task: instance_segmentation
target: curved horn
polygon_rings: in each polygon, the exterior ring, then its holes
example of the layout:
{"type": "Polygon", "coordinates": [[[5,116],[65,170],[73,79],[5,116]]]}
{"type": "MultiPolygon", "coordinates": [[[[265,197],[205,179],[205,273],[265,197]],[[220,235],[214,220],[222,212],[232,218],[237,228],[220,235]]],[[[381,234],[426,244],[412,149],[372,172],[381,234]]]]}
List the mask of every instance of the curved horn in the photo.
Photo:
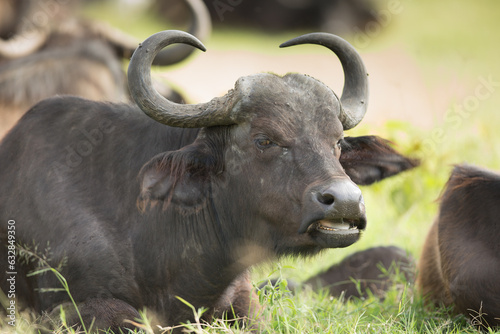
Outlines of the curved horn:
{"type": "Polygon", "coordinates": [[[123,58],[130,58],[139,43],[139,40],[118,29],[114,27],[108,23],[94,20],[81,20],[80,24],[83,26],[84,31],[87,31],[91,33],[91,35],[97,36],[103,39],[107,42],[111,44],[118,52],[119,56],[123,58]]]}
{"type": "MultiPolygon", "coordinates": [[[[124,58],[130,58],[139,44],[138,40],[106,23],[94,21],[83,22],[87,25],[87,29],[91,31],[96,35],[100,36],[115,46],[119,53],[124,58]]],[[[211,32],[211,24],[210,15],[207,8],[202,0],[185,0],[189,8],[192,19],[192,22],[189,31],[190,34],[195,36],[202,41],[208,39],[211,32]]],[[[180,62],[189,56],[194,50],[192,47],[180,44],[161,51],[153,61],[153,65],[168,66],[180,62]]]]}
{"type": "Polygon", "coordinates": [[[128,70],[128,78],[131,94],[138,106],[149,116],[153,119],[159,122],[170,126],[198,128],[220,125],[226,125],[235,124],[236,116],[231,113],[234,103],[231,92],[225,96],[220,98],[215,98],[208,102],[194,105],[184,104],[177,104],[166,99],[157,92],[152,85],[150,69],[154,58],[164,47],[174,43],[180,43],[190,45],[199,49],[205,51],[204,45],[192,35],[181,31],[171,30],[159,32],[153,35],[147,39],[137,48],[132,57],[128,70]]]}
{"type": "MultiPolygon", "coordinates": [[[[206,41],[211,33],[211,21],[209,12],[204,2],[200,0],[185,0],[189,8],[191,16],[191,24],[188,32],[202,41],[206,41]]],[[[177,63],[188,57],[195,49],[185,45],[177,45],[175,46],[164,50],[157,55],[153,62],[153,65],[158,65],[165,66],[177,63]]]]}
{"type": "Polygon", "coordinates": [[[310,33],[290,40],[280,45],[280,47],[286,47],[303,44],[317,44],[325,46],[337,55],[342,65],[344,73],[344,86],[341,98],[341,112],[339,116],[345,131],[354,127],[363,119],[366,112],[368,100],[368,75],[363,62],[360,56],[353,46],[343,39],[335,35],[324,33],[310,33]]]}
{"type": "Polygon", "coordinates": [[[39,49],[45,43],[48,38],[49,34],[45,28],[40,30],[33,30],[20,33],[7,40],[0,39],[0,56],[5,58],[12,59],[23,57],[33,53],[39,49]]]}

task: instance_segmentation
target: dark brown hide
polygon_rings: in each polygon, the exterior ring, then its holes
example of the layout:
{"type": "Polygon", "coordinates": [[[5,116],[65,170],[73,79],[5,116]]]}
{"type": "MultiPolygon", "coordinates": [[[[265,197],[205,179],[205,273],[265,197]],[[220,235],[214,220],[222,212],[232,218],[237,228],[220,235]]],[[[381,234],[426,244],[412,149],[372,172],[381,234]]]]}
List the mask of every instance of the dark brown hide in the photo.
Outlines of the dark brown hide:
{"type": "MultiPolygon", "coordinates": [[[[141,318],[139,312],[133,307],[121,300],[110,298],[91,298],[78,305],[78,310],[86,326],[86,330],[93,332],[97,329],[109,328],[110,332],[115,333],[120,333],[120,330],[131,329],[136,329],[135,325],[141,318]],[[96,313],[101,316],[95,317],[96,313]]],[[[57,307],[45,317],[40,320],[44,326],[58,328],[57,319],[61,318],[61,306],[65,315],[66,322],[69,324],[80,324],[79,316],[75,310],[75,306],[71,303],[66,303],[57,307]]],[[[78,326],[74,328],[78,331],[83,331],[83,326],[78,326]]]]}
{"type": "Polygon", "coordinates": [[[379,137],[373,136],[363,136],[359,137],[346,137],[342,144],[342,153],[340,161],[346,172],[353,181],[359,185],[369,185],[377,181],[397,174],[404,170],[414,168],[420,164],[419,160],[415,159],[401,159],[401,156],[391,147],[392,143],[379,137]],[[363,161],[364,169],[359,165],[359,161],[363,161]]]}
{"type": "MultiPolygon", "coordinates": [[[[261,29],[266,32],[273,31],[302,30],[323,31],[342,35],[353,32],[363,32],[369,23],[378,24],[377,8],[379,4],[377,0],[254,0],[250,1],[240,0],[204,0],[211,14],[214,25],[222,27],[250,27],[254,29],[261,29]]],[[[155,0],[156,7],[160,13],[168,18],[172,18],[171,12],[165,12],[172,7],[178,7],[180,0],[155,0]]],[[[183,11],[175,12],[179,16],[183,17],[183,11]]]]}
{"type": "Polygon", "coordinates": [[[414,278],[415,266],[413,258],[406,252],[402,249],[394,246],[376,247],[355,253],[347,257],[339,263],[334,265],[324,272],[308,279],[305,284],[310,286],[314,289],[326,288],[334,296],[338,297],[342,295],[347,299],[353,297],[359,298],[367,296],[368,290],[377,297],[384,298],[386,292],[393,284],[394,275],[402,274],[408,282],[412,282],[414,278]]]}
{"type": "Polygon", "coordinates": [[[429,231],[418,266],[418,285],[427,300],[438,305],[453,306],[454,311],[466,315],[476,324],[484,327],[500,325],[500,222],[499,218],[500,188],[500,175],[487,170],[467,165],[460,165],[455,167],[444,190],[440,204],[438,217],[429,231]]]}

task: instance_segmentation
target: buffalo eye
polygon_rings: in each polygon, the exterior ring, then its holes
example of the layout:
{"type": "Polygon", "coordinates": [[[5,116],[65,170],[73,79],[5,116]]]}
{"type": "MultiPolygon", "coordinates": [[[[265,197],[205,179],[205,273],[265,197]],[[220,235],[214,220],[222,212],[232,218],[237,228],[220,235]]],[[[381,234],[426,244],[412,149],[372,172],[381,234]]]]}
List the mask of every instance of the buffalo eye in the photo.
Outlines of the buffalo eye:
{"type": "Polygon", "coordinates": [[[341,139],[336,142],[335,146],[332,151],[333,155],[337,156],[338,158],[340,155],[343,139],[341,139]]]}
{"type": "Polygon", "coordinates": [[[261,150],[267,149],[271,147],[277,145],[269,139],[267,138],[258,138],[256,139],[255,140],[255,144],[258,149],[261,150]]]}

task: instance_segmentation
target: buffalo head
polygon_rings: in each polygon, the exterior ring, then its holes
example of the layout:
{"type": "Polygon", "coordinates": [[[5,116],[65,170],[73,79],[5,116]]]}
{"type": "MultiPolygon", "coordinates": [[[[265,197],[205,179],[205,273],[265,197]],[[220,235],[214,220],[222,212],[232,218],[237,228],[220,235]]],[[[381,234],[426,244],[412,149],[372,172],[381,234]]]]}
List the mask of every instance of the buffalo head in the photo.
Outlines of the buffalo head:
{"type": "Polygon", "coordinates": [[[164,31],[151,36],[134,53],[129,68],[129,80],[132,96],[143,111],[158,122],[171,126],[204,128],[193,144],[178,151],[159,155],[142,169],[142,202],[165,200],[185,206],[200,202],[209,192],[212,200],[225,207],[223,214],[230,220],[242,215],[257,223],[250,228],[262,228],[267,236],[275,237],[273,248],[279,253],[307,252],[326,247],[346,247],[358,240],[366,225],[365,208],[361,191],[345,172],[340,160],[343,146],[348,145],[344,138],[344,130],[352,128],[360,122],[366,111],[368,96],[367,74],[361,58],[351,45],[337,36],[321,33],[305,35],[282,44],[281,47],[309,43],[324,45],[339,57],[345,73],[345,87],[340,98],[327,86],[314,78],[300,74],[288,74],[282,77],[272,74],[258,74],[240,78],[229,93],[204,104],[180,105],[167,100],[157,93],[151,85],[150,67],[155,55],[168,45],[174,43],[185,43],[205,51],[204,47],[194,36],[178,31],[164,31]]]}

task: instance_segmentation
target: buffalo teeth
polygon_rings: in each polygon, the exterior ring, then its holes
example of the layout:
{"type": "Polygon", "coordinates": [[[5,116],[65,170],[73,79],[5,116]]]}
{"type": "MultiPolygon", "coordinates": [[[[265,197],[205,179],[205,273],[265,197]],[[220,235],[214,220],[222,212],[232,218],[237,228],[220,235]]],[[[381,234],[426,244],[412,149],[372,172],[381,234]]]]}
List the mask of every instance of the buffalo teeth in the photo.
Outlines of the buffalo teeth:
{"type": "Polygon", "coordinates": [[[318,228],[326,230],[344,230],[355,229],[355,227],[351,228],[350,224],[345,222],[341,219],[337,221],[333,221],[323,220],[319,221],[319,225],[318,228]]]}

